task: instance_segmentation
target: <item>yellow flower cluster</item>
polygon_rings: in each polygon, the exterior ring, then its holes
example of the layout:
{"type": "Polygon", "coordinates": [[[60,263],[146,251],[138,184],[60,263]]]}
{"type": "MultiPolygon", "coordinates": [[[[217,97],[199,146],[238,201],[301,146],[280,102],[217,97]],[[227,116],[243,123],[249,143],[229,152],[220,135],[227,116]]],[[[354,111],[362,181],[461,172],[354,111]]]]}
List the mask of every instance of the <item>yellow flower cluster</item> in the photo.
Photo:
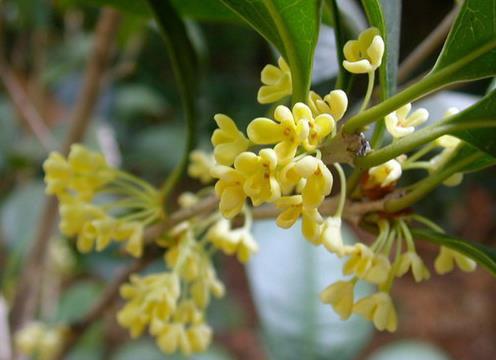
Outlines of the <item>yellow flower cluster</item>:
{"type": "Polygon", "coordinates": [[[66,328],[62,326],[48,326],[45,324],[38,322],[32,322],[17,332],[14,339],[17,352],[24,355],[34,357],[41,360],[51,360],[56,359],[63,345],[65,336],[67,332],[66,328]]]}
{"type": "MultiPolygon", "coordinates": [[[[374,323],[375,327],[379,330],[395,331],[397,327],[397,314],[390,293],[395,278],[404,276],[410,270],[416,282],[429,279],[431,274],[416,251],[413,239],[405,219],[390,220],[380,219],[376,222],[380,231],[376,240],[370,247],[359,242],[353,246],[339,246],[333,250],[340,257],[344,255],[349,257],[343,267],[343,275],[353,276],[350,280],[342,280],[331,284],[321,292],[320,297],[323,303],[331,305],[335,312],[344,320],[348,318],[353,314],[357,314],[374,323]],[[354,295],[354,287],[359,280],[368,282],[377,286],[378,291],[355,302],[354,295]],[[406,245],[406,251],[402,251],[402,244],[406,245]],[[392,251],[395,246],[396,251],[392,251]]],[[[441,251],[435,262],[436,273],[443,274],[453,270],[455,262],[464,271],[473,271],[475,267],[474,261],[455,251],[441,246],[441,251]]]]}
{"type": "Polygon", "coordinates": [[[131,175],[110,167],[101,154],[91,151],[80,145],[76,144],[71,147],[67,160],[58,152],[52,152],[43,165],[45,172],[46,192],[57,196],[59,203],[59,210],[60,218],[59,229],[63,235],[71,237],[77,236],[77,246],[80,252],[89,252],[94,248],[98,251],[105,249],[112,241],[126,242],[125,250],[134,257],[140,257],[142,253],[144,228],[162,216],[161,201],[159,192],[147,183],[131,175]]]}

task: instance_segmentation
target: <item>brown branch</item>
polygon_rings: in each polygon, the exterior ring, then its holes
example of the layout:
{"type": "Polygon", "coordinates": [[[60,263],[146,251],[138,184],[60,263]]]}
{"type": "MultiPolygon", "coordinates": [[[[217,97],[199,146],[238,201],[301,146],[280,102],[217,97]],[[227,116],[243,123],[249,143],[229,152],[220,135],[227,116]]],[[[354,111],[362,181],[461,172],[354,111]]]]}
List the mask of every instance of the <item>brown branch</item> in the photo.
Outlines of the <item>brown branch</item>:
{"type": "Polygon", "coordinates": [[[457,14],[460,6],[456,5],[455,6],[435,29],[415,48],[401,64],[398,71],[398,82],[402,82],[407,79],[420,64],[423,61],[437,49],[442,44],[446,37],[457,14]]]}
{"type": "Polygon", "coordinates": [[[30,129],[33,134],[47,152],[56,147],[57,142],[46,125],[46,123],[43,119],[34,105],[30,100],[16,76],[6,65],[0,65],[0,79],[3,83],[6,90],[13,103],[20,114],[20,120],[24,122],[24,125],[30,129]]]}
{"type": "MultiPolygon", "coordinates": [[[[81,141],[90,122],[92,113],[95,107],[101,88],[107,66],[110,59],[119,19],[118,13],[110,9],[103,9],[97,25],[93,50],[89,57],[84,77],[82,88],[70,120],[71,125],[62,149],[63,154],[67,154],[72,143],[81,141]]],[[[26,258],[25,265],[19,281],[11,317],[13,330],[19,329],[22,325],[34,317],[38,304],[38,298],[40,286],[40,281],[49,241],[57,216],[57,203],[55,198],[51,197],[46,199],[42,212],[36,239],[26,258]]]]}

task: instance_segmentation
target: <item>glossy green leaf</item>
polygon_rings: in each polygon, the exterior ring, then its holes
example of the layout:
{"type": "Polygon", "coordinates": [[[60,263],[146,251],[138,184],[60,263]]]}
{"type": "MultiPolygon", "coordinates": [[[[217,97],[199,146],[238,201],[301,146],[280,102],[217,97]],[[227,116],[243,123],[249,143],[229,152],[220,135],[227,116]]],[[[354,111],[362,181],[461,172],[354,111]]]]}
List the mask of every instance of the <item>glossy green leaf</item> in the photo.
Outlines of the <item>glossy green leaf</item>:
{"type": "MultiPolygon", "coordinates": [[[[401,19],[401,0],[362,0],[362,3],[368,17],[370,25],[379,29],[383,37],[385,44],[385,50],[381,65],[379,69],[379,79],[381,92],[380,95],[382,101],[393,95],[396,90],[399,53],[399,43],[401,19]]],[[[380,146],[385,128],[384,120],[380,119],[376,123],[373,136],[371,140],[371,147],[380,146]]]]}
{"type": "Polygon", "coordinates": [[[183,156],[176,168],[169,176],[162,189],[165,198],[171,192],[183,174],[187,166],[190,152],[194,147],[196,142],[197,128],[197,112],[196,101],[199,83],[200,79],[199,75],[197,54],[189,37],[184,23],[168,0],[147,0],[153,12],[156,20],[159,25],[171,62],[176,79],[176,83],[180,94],[184,110],[184,114],[187,126],[187,137],[183,156]]]}
{"type": "Polygon", "coordinates": [[[479,264],[484,267],[494,275],[496,276],[496,249],[488,247],[480,243],[472,242],[445,234],[426,229],[414,229],[411,230],[415,238],[426,240],[435,244],[445,246],[461,253],[471,258],[479,264]]]}
{"type": "Polygon", "coordinates": [[[250,1],[240,0],[220,0],[275,46],[288,62],[291,68],[293,85],[293,102],[306,101],[310,84],[314,50],[317,42],[320,23],[321,0],[298,1],[276,0],[254,0],[250,1]]]}
{"type": "Polygon", "coordinates": [[[496,0],[465,0],[460,10],[460,12],[452,28],[441,53],[432,71],[433,74],[443,71],[449,70],[449,76],[444,80],[448,83],[477,79],[496,75],[496,0]]]}
{"type": "Polygon", "coordinates": [[[459,131],[452,131],[451,134],[456,136],[461,139],[496,158],[496,91],[492,91],[477,103],[449,119],[446,123],[455,124],[464,124],[468,126],[476,126],[476,124],[480,124],[481,128],[476,128],[459,131]]]}

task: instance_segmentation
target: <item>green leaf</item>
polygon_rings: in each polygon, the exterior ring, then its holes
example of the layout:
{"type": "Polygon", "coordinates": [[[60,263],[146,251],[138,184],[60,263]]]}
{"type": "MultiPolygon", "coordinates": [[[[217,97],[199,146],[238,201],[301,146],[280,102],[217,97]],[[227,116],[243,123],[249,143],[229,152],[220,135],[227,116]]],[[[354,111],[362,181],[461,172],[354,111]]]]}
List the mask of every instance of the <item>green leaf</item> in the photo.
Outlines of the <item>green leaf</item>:
{"type": "Polygon", "coordinates": [[[147,0],[150,6],[160,27],[163,38],[168,51],[171,62],[176,79],[176,83],[182,100],[187,126],[187,135],[185,147],[182,159],[168,178],[164,184],[162,191],[165,199],[173,189],[182,176],[188,164],[190,151],[195,147],[197,131],[197,107],[196,100],[199,80],[198,61],[196,52],[188,35],[185,25],[169,1],[161,0],[147,0]]]}
{"type": "Polygon", "coordinates": [[[449,162],[446,166],[450,166],[450,164],[454,164],[462,162],[468,158],[472,158],[475,153],[481,155],[477,157],[477,159],[461,169],[460,171],[465,173],[479,171],[485,168],[492,166],[496,164],[496,159],[482,152],[476,148],[466,143],[462,147],[457,153],[449,162]]]}
{"type": "Polygon", "coordinates": [[[475,128],[463,130],[454,130],[450,132],[452,134],[492,156],[496,158],[496,91],[492,91],[475,104],[449,119],[446,124],[462,124],[467,126],[474,127],[480,124],[480,128],[475,128]]]}
{"type": "Polygon", "coordinates": [[[494,65],[496,61],[496,0],[465,0],[460,10],[460,12],[452,28],[439,57],[433,69],[431,75],[449,69],[449,76],[445,79],[446,83],[478,79],[496,75],[496,66],[494,65]]]}
{"type": "MultiPolygon", "coordinates": [[[[260,247],[260,251],[252,257],[247,265],[247,274],[269,352],[269,359],[354,359],[369,342],[372,334],[372,325],[356,315],[343,323],[329,305],[325,305],[320,302],[319,293],[331,283],[341,279],[341,271],[344,261],[328,253],[325,249],[314,247],[305,240],[301,234],[300,223],[295,224],[291,229],[282,229],[277,227],[273,220],[256,221],[253,227],[253,234],[260,247]]],[[[357,298],[371,294],[372,288],[367,284],[362,282],[357,285],[355,294],[357,298]]],[[[343,239],[348,245],[356,241],[348,228],[343,228],[343,239]]]]}
{"type": "MultiPolygon", "coordinates": [[[[361,0],[371,25],[379,29],[383,37],[385,44],[385,49],[381,65],[379,69],[379,78],[381,93],[380,97],[382,101],[393,95],[396,90],[399,53],[399,44],[401,17],[401,0],[361,0]]],[[[373,136],[371,140],[371,145],[373,148],[377,146],[381,143],[385,128],[384,120],[380,119],[376,123],[373,136]]]]}
{"type": "Polygon", "coordinates": [[[234,22],[239,21],[239,17],[235,14],[219,0],[172,0],[172,3],[178,12],[184,17],[185,17],[201,21],[223,21],[234,22]]]}
{"type": "Polygon", "coordinates": [[[314,50],[317,42],[320,23],[321,0],[295,0],[291,1],[283,0],[255,0],[251,1],[239,0],[220,0],[276,47],[290,65],[292,74],[293,90],[293,102],[306,101],[310,85],[314,50]]]}
{"type": "Polygon", "coordinates": [[[462,239],[427,229],[419,229],[413,228],[412,233],[415,238],[426,240],[438,245],[442,245],[457,251],[471,258],[490,272],[496,276],[496,249],[488,247],[480,243],[472,242],[462,239]]]}

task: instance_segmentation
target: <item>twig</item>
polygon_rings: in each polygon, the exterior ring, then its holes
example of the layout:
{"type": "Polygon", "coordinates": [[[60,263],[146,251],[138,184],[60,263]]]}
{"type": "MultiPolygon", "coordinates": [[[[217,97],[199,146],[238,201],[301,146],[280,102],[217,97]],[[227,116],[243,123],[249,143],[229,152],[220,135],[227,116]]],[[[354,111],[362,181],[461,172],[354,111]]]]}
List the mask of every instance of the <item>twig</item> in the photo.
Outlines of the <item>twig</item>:
{"type": "MultiPolygon", "coordinates": [[[[109,9],[103,9],[96,27],[94,48],[88,60],[82,89],[70,120],[71,125],[62,149],[63,154],[67,154],[72,143],[81,141],[88,126],[99,95],[107,64],[111,55],[116,31],[119,21],[119,15],[116,11],[109,9]]],[[[12,328],[17,329],[34,317],[38,304],[38,297],[43,266],[48,248],[48,244],[56,218],[57,204],[54,196],[46,199],[39,225],[37,237],[26,258],[25,265],[20,278],[12,312],[12,328]]]]}
{"type": "Polygon", "coordinates": [[[445,39],[458,12],[460,6],[456,5],[455,6],[435,29],[415,48],[401,64],[398,71],[398,82],[402,82],[408,78],[419,65],[423,61],[439,47],[445,39]]]}
{"type": "Polygon", "coordinates": [[[56,147],[57,143],[56,139],[52,135],[45,122],[35,107],[32,103],[18,80],[11,70],[6,67],[6,65],[0,65],[0,78],[3,83],[8,94],[20,114],[20,119],[24,121],[26,126],[31,130],[33,134],[47,152],[56,147]]]}

